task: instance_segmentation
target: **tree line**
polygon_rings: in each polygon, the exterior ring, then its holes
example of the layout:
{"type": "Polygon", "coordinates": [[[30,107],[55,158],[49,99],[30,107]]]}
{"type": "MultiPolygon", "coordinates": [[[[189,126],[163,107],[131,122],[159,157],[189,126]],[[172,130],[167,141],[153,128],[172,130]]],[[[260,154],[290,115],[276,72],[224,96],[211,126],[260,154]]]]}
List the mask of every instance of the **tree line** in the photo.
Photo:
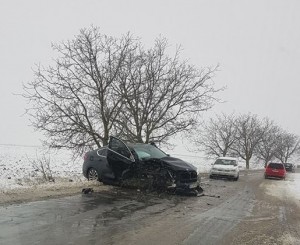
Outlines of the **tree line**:
{"type": "MultiPolygon", "coordinates": [[[[218,100],[217,93],[225,88],[216,88],[213,79],[219,67],[211,67],[199,68],[181,58],[182,47],[178,47],[172,52],[167,40],[161,37],[157,37],[152,47],[146,49],[140,40],[129,33],[119,37],[114,37],[103,34],[98,27],[91,27],[82,29],[73,39],[51,45],[56,56],[49,66],[36,65],[33,71],[34,79],[24,85],[24,91],[23,95],[29,103],[27,112],[31,117],[31,124],[35,129],[44,133],[45,139],[44,143],[50,147],[71,149],[79,155],[92,148],[107,145],[110,134],[129,141],[144,143],[154,142],[167,143],[170,138],[179,133],[187,133],[198,124],[200,113],[211,109],[218,100]]],[[[283,130],[268,119],[260,120],[257,116],[250,114],[236,116],[222,114],[202,125],[193,134],[192,138],[195,145],[211,156],[225,156],[234,154],[245,159],[248,168],[250,159],[254,156],[266,162],[276,158],[285,163],[294,154],[299,151],[299,137],[283,130]]]]}
{"type": "Polygon", "coordinates": [[[199,150],[203,150],[208,156],[218,157],[223,156],[235,156],[240,157],[246,161],[246,167],[249,168],[250,159],[253,157],[263,161],[265,165],[270,161],[277,159],[283,163],[286,163],[294,155],[299,154],[300,150],[300,140],[299,136],[284,130],[268,118],[261,119],[256,115],[250,113],[237,115],[231,114],[228,115],[224,113],[208,120],[208,122],[202,124],[192,135],[192,140],[193,142],[199,150]]]}

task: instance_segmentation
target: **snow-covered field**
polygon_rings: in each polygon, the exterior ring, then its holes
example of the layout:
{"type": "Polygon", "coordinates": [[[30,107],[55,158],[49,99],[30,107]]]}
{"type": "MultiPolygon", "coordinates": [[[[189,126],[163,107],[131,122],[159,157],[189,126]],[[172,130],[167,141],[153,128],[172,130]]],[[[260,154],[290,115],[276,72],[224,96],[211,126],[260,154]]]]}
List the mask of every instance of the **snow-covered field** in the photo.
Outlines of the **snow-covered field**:
{"type": "Polygon", "coordinates": [[[25,187],[34,184],[42,183],[43,176],[41,171],[39,169],[40,166],[38,160],[45,158],[49,163],[49,165],[53,178],[72,178],[72,180],[82,179],[82,164],[83,160],[81,159],[72,160],[72,154],[65,150],[54,151],[48,152],[44,149],[40,147],[19,146],[11,145],[0,145],[0,187],[1,191],[17,188],[25,187]]]}

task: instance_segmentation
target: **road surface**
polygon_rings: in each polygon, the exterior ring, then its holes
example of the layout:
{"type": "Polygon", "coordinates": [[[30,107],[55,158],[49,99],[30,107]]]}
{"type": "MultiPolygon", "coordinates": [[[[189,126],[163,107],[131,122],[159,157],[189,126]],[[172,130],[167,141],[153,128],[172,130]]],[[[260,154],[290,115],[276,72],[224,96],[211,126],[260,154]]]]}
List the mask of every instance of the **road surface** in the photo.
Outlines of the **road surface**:
{"type": "Polygon", "coordinates": [[[222,244],[226,245],[231,244],[300,244],[300,197],[293,194],[291,187],[299,179],[300,173],[289,173],[286,180],[264,179],[262,170],[260,171],[251,171],[243,173],[238,181],[217,180],[203,179],[204,197],[191,197],[152,193],[145,194],[139,191],[112,187],[110,190],[61,198],[0,207],[0,244],[6,245],[61,244],[139,244],[143,245],[152,244],[222,244]]]}

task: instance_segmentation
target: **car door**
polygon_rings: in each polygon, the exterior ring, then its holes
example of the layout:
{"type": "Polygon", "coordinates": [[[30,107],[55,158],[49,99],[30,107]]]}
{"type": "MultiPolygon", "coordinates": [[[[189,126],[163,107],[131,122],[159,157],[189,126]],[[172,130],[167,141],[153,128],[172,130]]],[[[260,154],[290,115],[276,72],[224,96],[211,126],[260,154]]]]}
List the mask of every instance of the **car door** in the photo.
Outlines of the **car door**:
{"type": "Polygon", "coordinates": [[[118,138],[111,136],[109,142],[108,146],[107,159],[108,162],[111,167],[116,179],[121,179],[130,169],[133,165],[135,161],[135,160],[130,150],[126,144],[118,138]]]}

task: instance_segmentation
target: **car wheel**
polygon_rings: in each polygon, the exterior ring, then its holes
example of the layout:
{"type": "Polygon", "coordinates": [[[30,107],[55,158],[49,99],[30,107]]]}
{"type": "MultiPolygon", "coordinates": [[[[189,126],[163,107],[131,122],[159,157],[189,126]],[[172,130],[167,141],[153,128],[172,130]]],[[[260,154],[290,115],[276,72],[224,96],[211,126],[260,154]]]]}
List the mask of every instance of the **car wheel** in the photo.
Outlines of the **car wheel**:
{"type": "Polygon", "coordinates": [[[87,178],[88,176],[88,180],[92,181],[95,180],[99,180],[99,175],[97,170],[93,168],[90,168],[88,171],[87,178]]]}
{"type": "Polygon", "coordinates": [[[239,175],[235,178],[234,179],[236,182],[239,178],[239,175]]]}
{"type": "Polygon", "coordinates": [[[213,179],[213,176],[211,175],[208,176],[210,177],[208,178],[213,179]]]}

